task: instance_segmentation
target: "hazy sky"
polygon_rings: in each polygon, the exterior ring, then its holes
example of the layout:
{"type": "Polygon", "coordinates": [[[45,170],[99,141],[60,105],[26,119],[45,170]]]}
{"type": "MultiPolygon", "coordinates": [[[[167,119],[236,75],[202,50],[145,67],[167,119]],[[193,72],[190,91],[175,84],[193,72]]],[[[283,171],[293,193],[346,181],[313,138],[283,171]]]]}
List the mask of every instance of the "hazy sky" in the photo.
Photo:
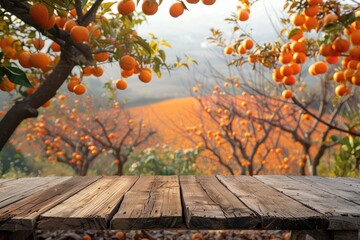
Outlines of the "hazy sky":
{"type": "MultiPolygon", "coordinates": [[[[211,6],[202,5],[201,1],[197,4],[186,4],[190,11],[185,11],[183,15],[177,18],[172,18],[169,14],[169,6],[176,1],[172,0],[164,0],[160,6],[157,15],[147,17],[147,23],[143,24],[138,30],[139,35],[146,37],[149,32],[154,33],[157,37],[162,38],[171,43],[172,48],[165,48],[167,55],[168,63],[175,62],[176,56],[183,57],[185,54],[197,60],[199,64],[198,67],[201,71],[205,70],[206,61],[214,62],[219,61],[219,55],[214,53],[206,39],[210,34],[210,28],[214,27],[224,30],[229,39],[237,36],[231,36],[232,25],[223,20],[236,10],[237,0],[217,0],[215,4],[211,6]]],[[[188,93],[191,80],[195,73],[184,68],[173,72],[169,75],[165,71],[163,77],[159,79],[155,77],[150,83],[146,84],[139,81],[136,76],[128,79],[128,89],[119,92],[119,98],[125,97],[134,100],[138,98],[158,97],[159,98],[165,97],[180,96],[188,93]]],[[[273,9],[281,9],[281,4],[282,0],[277,1],[273,1],[263,0],[256,3],[251,10],[250,20],[246,22],[240,23],[242,27],[247,30],[253,29],[253,36],[261,42],[271,38],[276,39],[268,17],[265,10],[265,6],[270,13],[274,13],[273,9]]],[[[117,65],[108,66],[103,78],[105,80],[111,78],[115,80],[120,77],[120,72],[117,65]]],[[[221,49],[218,49],[221,58],[221,49]]],[[[142,8],[138,6],[139,11],[142,8]]],[[[273,15],[272,18],[277,19],[273,15]]]]}

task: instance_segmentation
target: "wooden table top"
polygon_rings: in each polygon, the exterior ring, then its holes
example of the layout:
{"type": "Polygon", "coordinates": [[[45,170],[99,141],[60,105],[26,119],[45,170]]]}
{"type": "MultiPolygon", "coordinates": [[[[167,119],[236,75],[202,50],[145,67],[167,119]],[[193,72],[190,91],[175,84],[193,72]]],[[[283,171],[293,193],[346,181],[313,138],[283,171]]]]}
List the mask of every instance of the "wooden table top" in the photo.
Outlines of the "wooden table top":
{"type": "Polygon", "coordinates": [[[309,229],[354,230],[360,229],[360,178],[331,178],[260,175],[255,177],[245,176],[168,176],[74,177],[46,177],[11,179],[0,179],[0,230],[12,231],[17,230],[54,229],[117,229],[121,230],[138,229],[185,229],[289,229],[294,230],[309,229]]]}

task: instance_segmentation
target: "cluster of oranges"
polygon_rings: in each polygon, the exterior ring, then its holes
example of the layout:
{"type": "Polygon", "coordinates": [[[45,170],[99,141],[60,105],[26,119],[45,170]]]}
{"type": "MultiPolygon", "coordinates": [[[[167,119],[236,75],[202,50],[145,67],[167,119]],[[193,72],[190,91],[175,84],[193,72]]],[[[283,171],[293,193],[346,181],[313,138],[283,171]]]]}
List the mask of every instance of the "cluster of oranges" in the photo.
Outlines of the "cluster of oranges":
{"type": "Polygon", "coordinates": [[[146,83],[150,82],[152,78],[152,71],[151,69],[147,67],[141,68],[140,67],[135,57],[129,55],[126,55],[122,56],[119,62],[120,67],[122,70],[121,69],[121,74],[122,78],[118,80],[117,79],[116,85],[117,89],[124,90],[127,88],[127,83],[125,79],[123,78],[128,78],[134,74],[138,74],[138,79],[145,83],[146,83]]]}
{"type": "MultiPolygon", "coordinates": [[[[117,8],[119,13],[123,15],[128,15],[135,11],[136,6],[134,1],[132,0],[122,0],[118,3],[117,8]]],[[[142,3],[141,7],[144,14],[148,15],[152,15],[156,14],[158,10],[159,4],[156,0],[144,0],[142,3]]],[[[185,4],[181,1],[177,1],[170,6],[169,11],[170,15],[175,18],[180,16],[184,13],[185,9],[187,9],[185,4]]],[[[217,1],[215,0],[201,0],[203,4],[206,5],[212,5],[217,1]]],[[[193,4],[197,4],[200,0],[186,0],[187,3],[193,4]]]]}
{"type": "MultiPolygon", "coordinates": [[[[360,85],[360,73],[357,64],[360,60],[360,21],[356,20],[351,23],[350,27],[345,29],[344,33],[338,32],[330,34],[330,38],[319,46],[318,53],[325,59],[322,61],[320,60],[311,65],[308,70],[310,75],[316,76],[316,75],[328,73],[329,68],[328,64],[337,64],[340,60],[344,70],[336,71],[333,76],[334,81],[341,84],[334,89],[337,96],[344,96],[350,92],[349,88],[346,84],[360,85]]],[[[293,42],[289,45],[293,55],[293,61],[298,64],[303,64],[306,60],[307,55],[306,42],[303,32],[314,30],[319,31],[328,26],[333,26],[342,25],[339,16],[333,12],[327,11],[322,0],[307,0],[307,7],[299,13],[292,15],[291,22],[297,29],[296,33],[291,36],[293,42]]],[[[283,66],[279,69],[274,69],[273,79],[276,81],[281,81],[285,84],[289,85],[296,82],[294,77],[289,84],[285,83],[285,74],[280,70],[283,66]],[[283,79],[281,74],[284,75],[283,79]]],[[[282,93],[284,98],[292,97],[290,90],[286,90],[282,93]]],[[[283,57],[282,53],[279,58],[279,62],[283,63],[283,57]]],[[[359,12],[354,11],[355,17],[359,17],[359,12]]],[[[290,43],[286,43],[283,48],[290,43]]]]}

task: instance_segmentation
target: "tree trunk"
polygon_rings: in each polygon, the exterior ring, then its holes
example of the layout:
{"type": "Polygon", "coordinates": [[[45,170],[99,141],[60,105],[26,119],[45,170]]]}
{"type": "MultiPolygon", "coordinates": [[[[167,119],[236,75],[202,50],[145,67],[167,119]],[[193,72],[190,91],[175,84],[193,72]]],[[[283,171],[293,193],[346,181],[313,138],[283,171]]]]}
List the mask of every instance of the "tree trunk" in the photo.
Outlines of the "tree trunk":
{"type": "Polygon", "coordinates": [[[61,86],[70,74],[72,70],[75,65],[64,58],[61,58],[58,64],[50,75],[45,81],[33,94],[28,96],[23,100],[13,105],[0,122],[0,151],[23,120],[29,118],[33,118],[38,116],[38,110],[42,105],[55,96],[57,91],[61,86]]]}
{"type": "Polygon", "coordinates": [[[250,176],[253,176],[253,166],[251,163],[248,167],[248,171],[250,176]]]}
{"type": "Polygon", "coordinates": [[[124,165],[122,161],[121,160],[117,167],[117,171],[116,175],[121,176],[123,175],[123,167],[124,165]]]}

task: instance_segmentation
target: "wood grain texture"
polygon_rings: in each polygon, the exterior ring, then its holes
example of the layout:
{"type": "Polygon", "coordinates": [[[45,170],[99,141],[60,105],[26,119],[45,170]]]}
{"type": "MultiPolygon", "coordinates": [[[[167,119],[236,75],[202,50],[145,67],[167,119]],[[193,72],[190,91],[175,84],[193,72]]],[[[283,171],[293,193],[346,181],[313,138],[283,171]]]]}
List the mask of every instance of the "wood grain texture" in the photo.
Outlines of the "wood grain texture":
{"type": "Polygon", "coordinates": [[[285,176],[274,176],[258,175],[256,178],[271,186],[307,206],[327,216],[330,222],[329,229],[335,230],[348,229],[346,230],[359,229],[360,227],[360,205],[344,199],[338,196],[325,191],[302,182],[300,182],[285,176]]]}
{"type": "Polygon", "coordinates": [[[351,188],[355,188],[360,189],[360,181],[357,181],[357,179],[360,179],[360,178],[355,178],[339,177],[335,178],[329,177],[330,178],[325,178],[330,180],[332,181],[342,183],[347,185],[351,187],[351,188]]]}
{"type": "Polygon", "coordinates": [[[324,191],[338,196],[342,198],[353,202],[360,205],[360,189],[352,187],[352,186],[335,181],[332,179],[328,179],[321,177],[307,177],[291,176],[290,178],[300,182],[303,182],[309,185],[324,191]]]}
{"type": "Polygon", "coordinates": [[[321,229],[325,229],[328,225],[327,219],[322,215],[306,207],[300,203],[281,193],[261,182],[253,177],[247,176],[218,176],[219,180],[232,192],[248,207],[254,211],[258,215],[261,220],[260,229],[310,229],[314,228],[321,229]]]}
{"type": "Polygon", "coordinates": [[[0,209],[10,204],[20,200],[37,192],[56,185],[60,183],[69,179],[71,177],[36,177],[32,178],[22,178],[14,180],[4,182],[0,187],[0,209]]]}
{"type": "Polygon", "coordinates": [[[247,207],[232,193],[222,184],[218,180],[215,176],[181,176],[180,178],[185,218],[185,221],[188,228],[195,229],[251,229],[257,227],[260,222],[257,216],[247,207]]]}
{"type": "Polygon", "coordinates": [[[130,190],[126,193],[119,209],[111,221],[111,229],[140,229],[163,228],[178,228],[182,226],[182,212],[180,196],[180,188],[178,178],[177,176],[142,176],[130,190]]]}
{"type": "Polygon", "coordinates": [[[117,210],[124,195],[134,184],[137,181],[138,177],[132,176],[123,176],[119,177],[103,177],[100,179],[72,196],[65,201],[41,215],[38,224],[38,229],[94,229],[103,230],[108,228],[110,220],[117,210]]]}
{"type": "Polygon", "coordinates": [[[43,190],[16,202],[1,209],[0,210],[0,230],[6,230],[10,231],[19,230],[30,230],[34,229],[39,215],[45,212],[74,194],[93,182],[99,179],[101,177],[73,177],[68,180],[66,180],[55,186],[43,190]]]}

